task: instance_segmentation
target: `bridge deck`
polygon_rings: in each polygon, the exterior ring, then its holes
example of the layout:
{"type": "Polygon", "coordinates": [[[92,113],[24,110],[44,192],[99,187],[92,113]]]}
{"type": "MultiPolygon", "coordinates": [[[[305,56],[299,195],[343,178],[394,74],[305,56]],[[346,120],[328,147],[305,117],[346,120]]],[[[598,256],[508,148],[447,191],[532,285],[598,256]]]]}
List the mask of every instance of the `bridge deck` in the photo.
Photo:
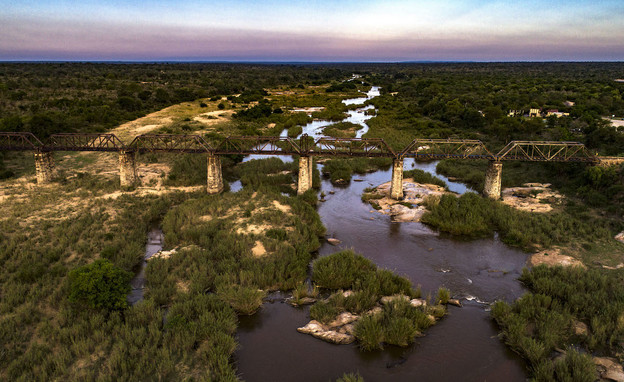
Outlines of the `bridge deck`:
{"type": "Polygon", "coordinates": [[[113,134],[53,134],[45,144],[30,132],[0,132],[0,151],[84,151],[137,152],[205,153],[214,155],[235,154],[285,155],[343,157],[383,157],[399,159],[409,157],[428,160],[447,159],[487,159],[491,161],[532,161],[601,163],[606,165],[624,163],[624,157],[600,157],[593,154],[580,142],[549,141],[512,141],[494,155],[480,140],[446,139],[414,139],[404,150],[395,151],[381,138],[322,138],[315,140],[305,134],[300,139],[270,136],[234,136],[206,139],[199,135],[147,134],[135,137],[132,142],[126,144],[113,134]]]}

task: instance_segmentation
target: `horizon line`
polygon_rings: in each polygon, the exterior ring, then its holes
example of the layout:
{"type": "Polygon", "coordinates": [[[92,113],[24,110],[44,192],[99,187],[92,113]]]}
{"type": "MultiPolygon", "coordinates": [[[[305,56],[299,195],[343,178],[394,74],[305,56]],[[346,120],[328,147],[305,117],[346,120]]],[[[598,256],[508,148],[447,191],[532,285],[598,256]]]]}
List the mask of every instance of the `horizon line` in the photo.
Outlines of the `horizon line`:
{"type": "Polygon", "coordinates": [[[196,60],[174,59],[152,60],[82,60],[77,59],[59,60],[0,60],[1,64],[9,63],[117,63],[122,64],[159,63],[180,63],[225,64],[328,64],[401,64],[456,63],[561,63],[624,63],[624,60],[507,60],[491,60],[487,61],[471,60],[410,60],[394,61],[390,60],[384,61],[312,61],[274,60],[196,60]]]}

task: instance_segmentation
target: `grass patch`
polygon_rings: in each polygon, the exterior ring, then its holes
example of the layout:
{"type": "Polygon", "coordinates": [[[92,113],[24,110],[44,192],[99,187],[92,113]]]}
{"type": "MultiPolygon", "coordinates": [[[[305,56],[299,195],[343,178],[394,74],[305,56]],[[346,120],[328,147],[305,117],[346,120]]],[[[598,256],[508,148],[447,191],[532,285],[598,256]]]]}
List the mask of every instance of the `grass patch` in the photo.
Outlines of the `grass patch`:
{"type": "Polygon", "coordinates": [[[608,243],[609,247],[621,253],[623,249],[621,244],[613,240],[614,231],[609,222],[595,217],[587,212],[581,212],[567,209],[562,212],[555,212],[547,214],[538,214],[516,210],[499,202],[487,199],[472,193],[467,193],[459,197],[444,194],[437,202],[428,204],[429,211],[422,217],[421,221],[435,227],[441,231],[473,238],[491,236],[494,232],[498,232],[503,242],[529,251],[559,245],[581,246],[587,244],[589,249],[598,243],[608,243]]]}
{"type": "Polygon", "coordinates": [[[415,337],[434,323],[429,317],[425,309],[413,307],[408,300],[398,299],[385,305],[381,313],[365,316],[358,320],[355,326],[355,335],[362,350],[369,351],[383,349],[384,344],[394,345],[403,347],[407,346],[413,342],[415,337]]]}
{"type": "Polygon", "coordinates": [[[415,183],[428,184],[432,184],[437,185],[446,189],[448,188],[446,182],[441,179],[434,176],[429,173],[419,169],[411,169],[413,170],[404,171],[403,175],[404,179],[413,178],[415,183]]]}

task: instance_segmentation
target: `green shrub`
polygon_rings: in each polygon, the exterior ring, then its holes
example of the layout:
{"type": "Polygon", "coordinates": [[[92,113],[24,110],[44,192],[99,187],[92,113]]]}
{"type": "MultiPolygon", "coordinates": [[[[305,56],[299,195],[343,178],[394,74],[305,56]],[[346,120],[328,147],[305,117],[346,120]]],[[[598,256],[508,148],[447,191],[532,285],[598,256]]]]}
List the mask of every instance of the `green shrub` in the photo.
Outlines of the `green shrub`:
{"type": "Polygon", "coordinates": [[[68,276],[69,284],[69,300],[74,303],[78,303],[93,309],[116,310],[124,309],[128,306],[126,298],[131,289],[129,283],[132,277],[131,273],[116,267],[109,261],[105,259],[98,259],[92,263],[78,268],[71,271],[68,276]]]}
{"type": "Polygon", "coordinates": [[[380,315],[369,315],[363,317],[358,320],[355,326],[355,336],[358,340],[360,348],[365,351],[369,351],[383,349],[384,333],[384,329],[382,325],[380,315]]]}
{"type": "Polygon", "coordinates": [[[443,287],[438,288],[437,297],[437,303],[440,304],[447,304],[451,296],[450,292],[447,288],[443,287]]]}
{"type": "Polygon", "coordinates": [[[369,260],[360,255],[356,255],[352,250],[345,250],[331,255],[320,258],[314,261],[313,266],[312,279],[318,286],[333,289],[339,289],[352,288],[356,280],[360,279],[366,274],[376,271],[376,266],[369,260]]]}
{"type": "Polygon", "coordinates": [[[342,307],[334,301],[319,301],[310,308],[310,317],[313,319],[326,324],[334,320],[336,316],[342,312],[342,307]]]}
{"type": "Polygon", "coordinates": [[[554,379],[558,381],[567,381],[590,382],[596,381],[598,377],[595,366],[590,355],[588,354],[583,354],[571,348],[567,350],[565,357],[556,361],[554,367],[554,379]]]}
{"type": "Polygon", "coordinates": [[[406,317],[392,317],[385,326],[384,331],[384,341],[389,344],[405,347],[414,341],[414,337],[419,333],[412,320],[406,317]]]}
{"type": "Polygon", "coordinates": [[[253,287],[245,287],[237,285],[231,286],[222,286],[217,289],[217,294],[221,299],[229,304],[238,314],[249,315],[254,314],[260,307],[266,294],[265,292],[253,287]]]}

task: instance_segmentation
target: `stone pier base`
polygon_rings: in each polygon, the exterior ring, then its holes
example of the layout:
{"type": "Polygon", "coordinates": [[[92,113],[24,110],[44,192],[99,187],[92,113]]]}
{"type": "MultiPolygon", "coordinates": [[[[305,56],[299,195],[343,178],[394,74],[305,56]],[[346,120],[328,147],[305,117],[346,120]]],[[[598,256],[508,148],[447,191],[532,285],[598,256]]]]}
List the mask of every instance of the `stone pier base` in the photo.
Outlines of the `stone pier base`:
{"type": "Polygon", "coordinates": [[[488,168],[486,172],[484,188],[483,193],[488,198],[496,200],[500,199],[501,195],[501,186],[502,166],[501,162],[494,161],[490,161],[488,168]]]}
{"type": "Polygon", "coordinates": [[[53,176],[55,166],[53,157],[52,152],[46,152],[42,151],[40,152],[35,152],[34,157],[35,157],[36,177],[38,184],[44,184],[50,182],[53,176]]]}
{"type": "Polygon", "coordinates": [[[313,157],[303,157],[303,156],[299,158],[299,164],[298,183],[297,194],[300,195],[304,193],[312,187],[313,165],[313,157]]]}
{"type": "Polygon", "coordinates": [[[121,187],[131,187],[137,183],[138,179],[136,168],[135,157],[135,153],[131,151],[119,151],[120,183],[121,187]]]}
{"type": "Polygon", "coordinates": [[[223,180],[222,173],[221,160],[219,156],[215,155],[209,154],[207,158],[207,192],[210,194],[217,194],[223,191],[223,180]]]}
{"type": "Polygon", "coordinates": [[[403,198],[403,159],[393,159],[392,176],[392,180],[391,185],[390,196],[392,199],[399,200],[403,198]]]}

